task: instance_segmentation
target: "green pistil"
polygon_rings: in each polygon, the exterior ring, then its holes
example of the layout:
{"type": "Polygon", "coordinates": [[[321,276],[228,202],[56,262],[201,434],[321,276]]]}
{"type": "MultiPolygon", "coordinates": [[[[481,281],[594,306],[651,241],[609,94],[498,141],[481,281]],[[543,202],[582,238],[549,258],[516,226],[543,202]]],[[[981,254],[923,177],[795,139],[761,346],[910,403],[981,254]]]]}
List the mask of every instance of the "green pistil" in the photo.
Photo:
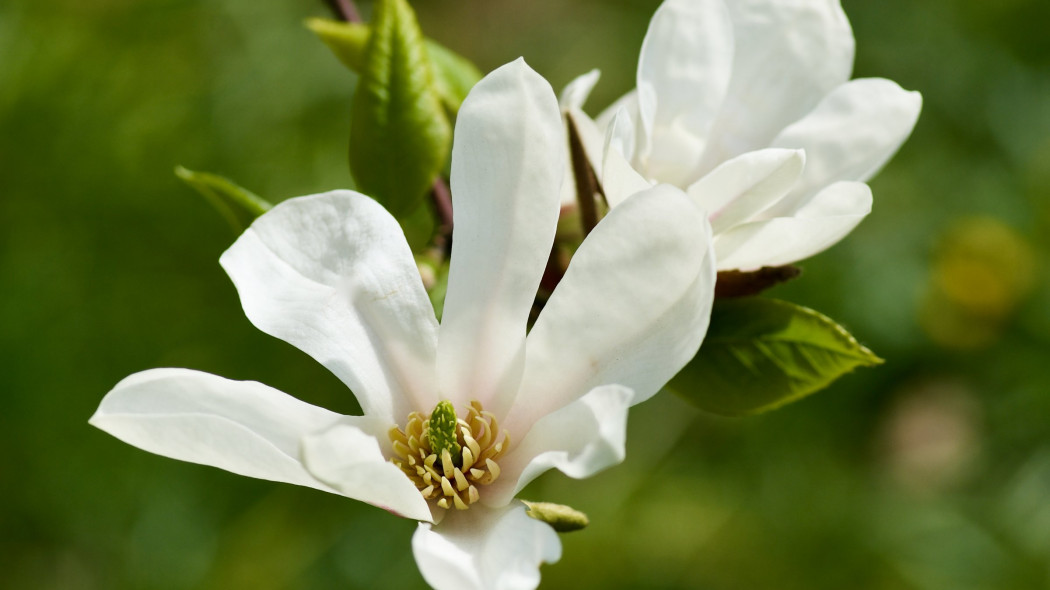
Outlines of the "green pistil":
{"type": "Polygon", "coordinates": [[[437,455],[440,462],[444,450],[448,450],[456,467],[462,465],[461,447],[457,439],[457,419],[454,407],[449,401],[441,401],[436,406],[431,415],[427,432],[427,436],[433,453],[437,455]]]}

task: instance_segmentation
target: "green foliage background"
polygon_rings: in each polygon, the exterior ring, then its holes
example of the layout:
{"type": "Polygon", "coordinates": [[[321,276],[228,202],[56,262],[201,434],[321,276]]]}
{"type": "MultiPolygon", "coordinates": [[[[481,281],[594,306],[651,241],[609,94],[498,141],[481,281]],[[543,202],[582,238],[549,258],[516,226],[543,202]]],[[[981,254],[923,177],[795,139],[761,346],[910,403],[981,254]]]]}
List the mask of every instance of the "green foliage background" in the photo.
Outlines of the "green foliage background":
{"type": "MultiPolygon", "coordinates": [[[[216,259],[233,238],[225,222],[171,173],[176,164],[223,174],[270,201],[350,185],[345,155],[354,80],[301,22],[326,13],[320,1],[178,0],[8,0],[0,4],[0,467],[0,587],[41,589],[225,589],[422,588],[408,549],[414,524],[346,499],[151,456],[91,428],[85,423],[106,391],[126,374],[156,366],[186,366],[239,379],[255,379],[336,411],[355,412],[357,404],[337,380],[298,351],[255,330],[248,323],[216,259]]],[[[829,252],[805,262],[803,278],[772,293],[837,318],[887,363],[846,377],[823,393],[764,416],[731,420],[702,415],[671,396],[659,396],[632,414],[627,462],[582,483],[552,473],[530,487],[527,498],[569,503],[589,513],[592,527],[564,537],[564,561],[544,568],[544,588],[971,590],[1050,588],[1050,284],[1044,263],[1050,246],[1050,7],[1044,0],[844,1],[859,43],[855,76],[885,76],[924,93],[925,108],[914,136],[874,183],[876,209],[852,236],[829,252]]],[[[637,51],[657,0],[416,1],[423,32],[475,61],[485,71],[522,55],[557,88],[593,66],[604,72],[591,108],[603,106],[630,87],[637,51]]]]}

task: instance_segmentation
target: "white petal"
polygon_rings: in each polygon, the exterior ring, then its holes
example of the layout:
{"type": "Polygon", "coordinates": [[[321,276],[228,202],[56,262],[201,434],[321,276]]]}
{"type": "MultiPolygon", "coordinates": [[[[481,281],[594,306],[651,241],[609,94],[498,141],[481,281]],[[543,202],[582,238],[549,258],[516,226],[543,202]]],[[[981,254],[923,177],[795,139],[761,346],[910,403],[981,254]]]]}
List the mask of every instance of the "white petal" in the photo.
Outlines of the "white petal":
{"type": "Polygon", "coordinates": [[[854,42],[849,23],[838,0],[769,1],[765,0],[734,0],[726,2],[734,26],[735,50],[732,75],[727,95],[711,132],[712,140],[697,173],[702,174],[727,158],[768,145],[778,132],[810,111],[829,91],[848,80],[851,71],[854,53],[854,42]]]}
{"type": "Polygon", "coordinates": [[[790,215],[824,187],[836,181],[867,181],[884,165],[909,135],[917,120],[922,102],[920,93],[905,91],[892,81],[881,79],[857,79],[837,87],[808,115],[781,132],[773,142],[774,147],[803,148],[807,155],[807,166],[799,183],[787,197],[766,212],[769,217],[790,215]]]}
{"type": "Polygon", "coordinates": [[[601,178],[602,167],[601,162],[605,136],[605,132],[580,109],[571,109],[566,113],[576,128],[582,144],[597,178],[601,178]]]}
{"type": "Polygon", "coordinates": [[[556,468],[571,477],[579,479],[585,478],[622,461],[625,455],[624,445],[626,436],[627,413],[634,400],[634,394],[630,389],[617,385],[604,385],[594,389],[578,400],[538,420],[519,445],[500,461],[501,477],[484,489],[481,501],[490,506],[504,506],[528,483],[551,468],[556,468]]]}
{"type": "Polygon", "coordinates": [[[743,154],[727,161],[689,187],[688,194],[702,208],[709,212],[713,232],[717,234],[739,223],[750,220],[790,191],[802,172],[805,164],[804,151],[770,148],[743,154]]]}
{"type": "Polygon", "coordinates": [[[361,417],[347,417],[322,432],[306,436],[302,440],[303,463],[316,478],[327,483],[345,496],[371,504],[403,517],[424,521],[432,521],[431,511],[426,501],[414,484],[399,468],[386,459],[380,446],[389,447],[386,429],[391,425],[361,417]]]}
{"type": "Polygon", "coordinates": [[[575,181],[571,167],[567,167],[564,173],[564,178],[560,190],[559,204],[562,208],[571,207],[577,205],[577,198],[575,186],[575,181]]]}
{"type": "Polygon", "coordinates": [[[857,182],[838,182],[824,189],[793,216],[746,223],[739,225],[716,237],[715,248],[719,270],[739,269],[751,270],[766,266],[780,266],[806,258],[822,251],[836,243],[856,227],[871,210],[872,196],[868,185],[857,182]]]}
{"type": "Polygon", "coordinates": [[[593,89],[599,80],[601,72],[597,69],[593,69],[586,73],[577,77],[564,88],[559,98],[559,105],[563,110],[576,109],[581,109],[590,95],[593,89]]]}
{"type": "Polygon", "coordinates": [[[412,255],[397,221],[372,199],[351,191],[337,191],[287,200],[256,220],[219,260],[236,285],[246,315],[260,330],[289,342],[322,363],[353,390],[366,414],[393,423],[419,407],[432,407],[436,400],[433,384],[437,323],[412,255]]]}
{"type": "Polygon", "coordinates": [[[491,72],[472,89],[458,115],[452,157],[451,185],[454,209],[454,228],[450,270],[439,340],[439,381],[442,396],[459,405],[475,398],[484,404],[495,392],[516,388],[521,374],[526,322],[552,246],[559,212],[559,190],[568,156],[563,126],[557,102],[549,84],[520,59],[491,72]]]}
{"type": "Polygon", "coordinates": [[[554,563],[561,558],[561,545],[557,535],[549,525],[527,516],[523,505],[515,503],[503,508],[493,509],[475,505],[466,511],[449,513],[439,525],[420,523],[412,539],[413,552],[418,566],[426,582],[437,590],[534,590],[540,583],[540,563],[554,563]]]}
{"type": "Polygon", "coordinates": [[[590,234],[573,257],[565,275],[538,318],[528,338],[525,373],[521,389],[505,423],[510,432],[526,432],[535,419],[564,407],[599,385],[617,383],[633,389],[639,402],[657,392],[696,352],[706,331],[712,302],[715,273],[710,249],[710,229],[705,214],[680,191],[665,184],[635,195],[611,211],[590,234]]]}
{"type": "Polygon", "coordinates": [[[127,443],[153,453],[180,460],[217,467],[240,475],[306,486],[334,493],[339,493],[311,476],[299,461],[299,442],[303,435],[325,428],[344,417],[338,414],[308,404],[258,382],[229,380],[215,375],[184,369],[155,369],[131,375],[120,382],[105,397],[89,423],[127,443]]]}
{"type": "Polygon", "coordinates": [[[625,110],[632,116],[633,120],[640,121],[640,114],[638,110],[638,95],[637,90],[632,90],[615,101],[599,114],[595,121],[597,125],[603,132],[611,125],[614,118],[620,110],[625,110]]]}
{"type": "Polygon", "coordinates": [[[642,176],[631,164],[635,143],[635,127],[627,110],[621,110],[613,120],[606,134],[601,179],[606,201],[610,208],[615,207],[637,192],[651,188],[651,183],[642,176]]]}
{"type": "MultiPolygon", "coordinates": [[[[603,135],[603,152],[601,156],[604,162],[604,147],[609,142],[610,134],[620,143],[621,152],[626,160],[641,174],[645,176],[644,161],[640,156],[647,153],[649,148],[649,139],[641,130],[642,123],[637,90],[632,90],[613,103],[602,112],[595,121],[596,127],[603,135]],[[627,118],[617,124],[617,118],[627,118]],[[620,127],[614,130],[614,126],[620,127]]],[[[603,172],[600,167],[595,169],[603,172]]],[[[599,179],[603,174],[599,173],[599,179]]]]}
{"type": "MultiPolygon", "coordinates": [[[[595,122],[581,109],[600,78],[600,71],[595,68],[568,83],[559,98],[559,104],[567,119],[567,123],[574,126],[590,163],[598,178],[601,179],[601,157],[604,138],[604,130],[598,128],[595,122]]],[[[572,168],[570,164],[566,169],[566,177],[562,184],[562,205],[575,203],[577,199],[572,168]]]]}
{"type": "Polygon", "coordinates": [[[651,139],[646,173],[648,177],[685,187],[690,174],[700,160],[714,118],[726,96],[733,60],[733,30],[728,10],[722,0],[665,0],[657,10],[650,23],[640,54],[637,78],[637,86],[643,135],[651,139]]]}

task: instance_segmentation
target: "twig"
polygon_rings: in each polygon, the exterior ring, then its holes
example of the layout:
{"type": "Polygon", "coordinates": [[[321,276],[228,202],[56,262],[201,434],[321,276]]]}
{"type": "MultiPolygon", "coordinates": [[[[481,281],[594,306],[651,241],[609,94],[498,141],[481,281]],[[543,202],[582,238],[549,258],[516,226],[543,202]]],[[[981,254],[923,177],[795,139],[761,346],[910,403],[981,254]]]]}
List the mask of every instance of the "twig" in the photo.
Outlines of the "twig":
{"type": "Polygon", "coordinates": [[[356,23],[363,22],[353,0],[325,0],[333,12],[341,19],[347,22],[356,23]]]}
{"type": "Polygon", "coordinates": [[[438,234],[447,247],[450,247],[450,238],[452,233],[453,223],[453,208],[450,190],[446,180],[440,176],[436,177],[432,186],[431,195],[440,224],[438,228],[438,234]]]}

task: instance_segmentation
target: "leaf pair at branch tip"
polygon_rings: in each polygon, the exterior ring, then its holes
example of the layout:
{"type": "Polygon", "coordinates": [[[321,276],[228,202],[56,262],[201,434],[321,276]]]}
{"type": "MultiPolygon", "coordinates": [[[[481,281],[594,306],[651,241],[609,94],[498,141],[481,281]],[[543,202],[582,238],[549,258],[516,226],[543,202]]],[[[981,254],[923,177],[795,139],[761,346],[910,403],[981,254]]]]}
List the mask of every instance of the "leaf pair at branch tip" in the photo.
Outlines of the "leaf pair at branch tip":
{"type": "MultiPolygon", "coordinates": [[[[435,87],[431,64],[414,12],[405,0],[379,0],[375,3],[373,23],[366,33],[367,42],[359,56],[355,54],[343,60],[360,66],[360,79],[352,101],[349,158],[350,169],[360,189],[380,202],[396,217],[403,218],[415,211],[444,166],[451,148],[452,128],[435,87]]],[[[339,25],[352,28],[337,30],[350,33],[340,39],[353,41],[360,50],[361,32],[352,25],[339,25]]]]}
{"type": "MultiPolygon", "coordinates": [[[[431,39],[427,38],[423,41],[432,69],[434,87],[449,115],[454,116],[471,88],[482,78],[482,73],[469,60],[431,39]]],[[[370,25],[360,23],[349,23],[321,18],[311,18],[306,20],[306,26],[318,36],[340,61],[350,70],[360,74],[364,68],[364,55],[371,33],[370,25]]]]}
{"type": "Polygon", "coordinates": [[[700,409],[720,415],[737,416],[761,413],[800,399],[826,387],[843,375],[859,367],[872,367],[884,362],[832,320],[816,311],[784,301],[752,297],[716,300],[707,335],[697,355],[671,382],[670,388],[700,409]]]}
{"type": "Polygon", "coordinates": [[[307,20],[307,24],[346,66],[361,75],[352,105],[351,136],[349,158],[351,170],[361,190],[377,199],[400,220],[414,212],[444,167],[451,149],[452,121],[468,92],[481,77],[480,72],[468,61],[438,44],[423,37],[411,8],[405,0],[377,0],[371,25],[316,19],[307,20]]]}

